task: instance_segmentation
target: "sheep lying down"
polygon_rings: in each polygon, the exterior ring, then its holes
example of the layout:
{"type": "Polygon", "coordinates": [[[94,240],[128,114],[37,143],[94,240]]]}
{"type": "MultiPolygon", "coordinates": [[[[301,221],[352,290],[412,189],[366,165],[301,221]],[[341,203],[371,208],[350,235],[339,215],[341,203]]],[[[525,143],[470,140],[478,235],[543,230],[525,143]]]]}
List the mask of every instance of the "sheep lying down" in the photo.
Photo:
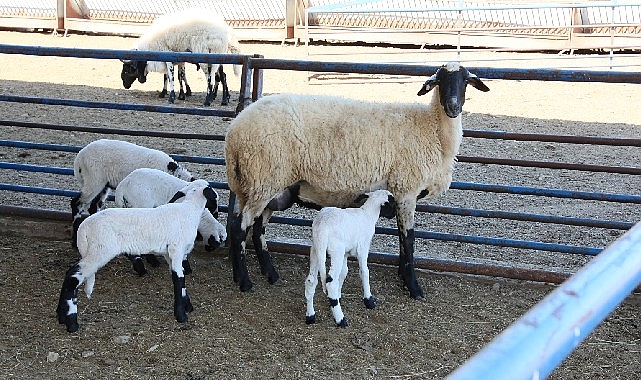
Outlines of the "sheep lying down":
{"type": "Polygon", "coordinates": [[[85,292],[88,298],[93,292],[96,272],[115,257],[124,253],[131,255],[142,255],[150,253],[162,254],[169,264],[174,287],[174,316],[178,322],[185,322],[188,314],[193,308],[186,290],[182,263],[193,248],[198,226],[207,200],[215,200],[217,196],[206,180],[197,180],[190,183],[178,192],[171,201],[184,197],[184,202],[167,204],[154,208],[136,208],[132,209],[112,208],[101,211],[86,218],[79,226],[77,238],[81,259],[70,267],[66,273],[61,289],[57,310],[58,323],[66,325],[67,331],[74,332],[78,330],[77,313],[77,292],[80,285],[85,283],[85,292]]]}

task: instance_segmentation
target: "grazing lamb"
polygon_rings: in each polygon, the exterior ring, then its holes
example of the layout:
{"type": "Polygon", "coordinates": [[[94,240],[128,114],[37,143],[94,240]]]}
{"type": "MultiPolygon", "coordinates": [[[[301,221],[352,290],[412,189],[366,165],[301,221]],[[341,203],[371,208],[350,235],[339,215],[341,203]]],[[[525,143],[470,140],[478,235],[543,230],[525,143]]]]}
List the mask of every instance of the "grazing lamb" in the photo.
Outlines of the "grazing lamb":
{"type": "MultiPolygon", "coordinates": [[[[231,27],[229,27],[223,18],[206,10],[190,9],[158,17],[136,43],[133,50],[145,50],[171,52],[215,53],[227,53],[240,54],[240,49],[231,27]]],[[[174,64],[170,62],[124,61],[121,76],[124,88],[129,88],[137,78],[141,83],[146,83],[146,76],[148,72],[162,72],[167,74],[170,87],[169,103],[174,103],[175,98],[174,85],[174,64]]],[[[212,86],[212,64],[200,63],[200,67],[204,72],[207,85],[207,91],[204,105],[209,106],[216,97],[219,80],[223,87],[222,105],[227,105],[230,96],[225,75],[220,64],[215,72],[216,85],[212,86]]],[[[234,65],[234,74],[239,75],[240,65],[234,65]]]]}
{"type": "Polygon", "coordinates": [[[264,227],[273,211],[286,209],[294,203],[308,205],[350,207],[357,195],[379,189],[389,189],[397,203],[397,220],[400,242],[399,274],[414,299],[424,299],[424,294],[415,277],[414,260],[414,214],[417,200],[426,196],[434,197],[449,189],[454,163],[462,138],[461,114],[467,83],[484,92],[490,90],[479,78],[457,63],[449,63],[439,68],[423,85],[417,95],[423,95],[434,89],[431,102],[427,105],[418,103],[374,103],[329,96],[282,94],[263,97],[242,111],[231,123],[226,138],[226,168],[229,186],[238,199],[230,228],[230,253],[233,260],[234,280],[239,283],[242,292],[253,287],[247,271],[245,256],[245,240],[249,227],[253,227],[253,240],[263,272],[271,284],[279,280],[279,275],[273,266],[264,238],[264,227]]]}
{"type": "MultiPolygon", "coordinates": [[[[146,168],[140,168],[131,172],[119,183],[114,192],[115,202],[118,207],[137,208],[153,208],[167,203],[177,192],[189,183],[158,169],[146,168]]],[[[204,241],[206,251],[211,251],[219,247],[226,239],[227,235],[225,226],[218,222],[218,206],[217,201],[208,201],[206,207],[202,214],[200,223],[198,227],[198,235],[204,241]]],[[[141,276],[147,273],[140,256],[130,256],[136,272],[141,276]]],[[[187,261],[183,265],[186,274],[190,274],[189,265],[187,261]]],[[[214,191],[217,200],[219,195],[214,191]]]]}
{"type": "Polygon", "coordinates": [[[100,211],[83,221],[78,230],[78,247],[81,257],[66,273],[61,289],[57,310],[58,323],[66,325],[68,333],[78,331],[77,312],[77,289],[85,281],[85,292],[88,298],[92,295],[96,272],[114,258],[122,254],[142,255],[152,252],[164,255],[170,265],[174,289],[174,316],[178,322],[185,322],[188,314],[193,308],[186,290],[182,263],[193,248],[198,226],[207,200],[215,200],[216,194],[206,180],[197,180],[190,183],[176,194],[174,198],[185,196],[184,202],[167,204],[154,208],[137,208],[133,209],[113,208],[100,211]]]}
{"type": "Polygon", "coordinates": [[[193,181],[193,177],[189,172],[178,164],[167,154],[158,150],[148,148],[124,141],[104,139],[100,139],[92,142],[81,149],[74,160],[74,175],[80,186],[80,195],[71,199],[71,207],[73,219],[72,244],[76,248],[76,233],[82,218],[88,214],[92,214],[104,208],[104,202],[111,190],[115,189],[122,179],[134,170],[141,167],[154,168],[167,172],[187,181],[193,181]]]}
{"type": "Polygon", "coordinates": [[[312,225],[312,244],[310,254],[310,265],[309,274],[305,283],[305,294],[307,302],[306,323],[310,324],[315,323],[315,313],[313,301],[319,275],[323,291],[327,294],[336,324],[341,327],[347,327],[347,322],[340,306],[341,290],[348,271],[347,259],[349,255],[357,257],[363,289],[363,300],[366,308],[373,309],[376,305],[375,299],[371,293],[369,281],[369,271],[367,265],[367,259],[371,242],[379,215],[390,219],[395,216],[396,206],[392,194],[386,190],[377,190],[365,195],[367,199],[360,208],[350,208],[344,209],[332,207],[322,208],[314,219],[312,225]],[[328,254],[330,258],[330,267],[328,276],[325,263],[328,254]]]}

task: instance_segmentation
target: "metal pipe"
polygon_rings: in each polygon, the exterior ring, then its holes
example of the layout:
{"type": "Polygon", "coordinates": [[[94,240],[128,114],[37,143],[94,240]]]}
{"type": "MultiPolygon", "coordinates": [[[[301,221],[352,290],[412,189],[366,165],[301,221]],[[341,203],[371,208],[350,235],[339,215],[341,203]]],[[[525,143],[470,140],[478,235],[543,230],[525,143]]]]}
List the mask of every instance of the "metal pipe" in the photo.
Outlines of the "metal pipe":
{"type": "MultiPolygon", "coordinates": [[[[31,128],[55,130],[87,132],[101,134],[113,134],[133,136],[159,137],[166,138],[192,139],[203,140],[225,141],[225,135],[198,134],[192,133],[166,132],[122,129],[98,127],[65,125],[44,123],[28,122],[8,120],[0,120],[0,126],[11,126],[27,128],[31,128]]],[[[11,141],[9,140],[1,140],[4,141],[11,141]]]]}
{"type": "Polygon", "coordinates": [[[448,380],[481,379],[544,379],[629,295],[641,282],[641,222],[608,247],[604,251],[505,330],[477,354],[448,376],[448,380]]]}
{"type": "Polygon", "coordinates": [[[54,105],[78,107],[120,110],[128,110],[152,112],[195,115],[206,116],[231,117],[235,117],[236,113],[234,111],[215,109],[205,109],[156,105],[104,102],[87,101],[70,99],[45,98],[25,96],[19,96],[0,94],[0,101],[49,105],[54,105]]]}

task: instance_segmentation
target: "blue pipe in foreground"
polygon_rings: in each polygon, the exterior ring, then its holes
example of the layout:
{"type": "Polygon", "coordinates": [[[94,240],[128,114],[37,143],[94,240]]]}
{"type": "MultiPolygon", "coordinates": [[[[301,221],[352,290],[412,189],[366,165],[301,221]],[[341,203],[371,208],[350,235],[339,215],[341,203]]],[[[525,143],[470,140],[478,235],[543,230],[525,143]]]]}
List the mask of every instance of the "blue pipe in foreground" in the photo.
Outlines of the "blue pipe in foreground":
{"type": "Polygon", "coordinates": [[[578,272],[570,278],[504,331],[477,354],[448,376],[447,380],[482,379],[507,380],[530,379],[545,379],[641,282],[641,223],[638,224],[617,240],[578,272]]]}

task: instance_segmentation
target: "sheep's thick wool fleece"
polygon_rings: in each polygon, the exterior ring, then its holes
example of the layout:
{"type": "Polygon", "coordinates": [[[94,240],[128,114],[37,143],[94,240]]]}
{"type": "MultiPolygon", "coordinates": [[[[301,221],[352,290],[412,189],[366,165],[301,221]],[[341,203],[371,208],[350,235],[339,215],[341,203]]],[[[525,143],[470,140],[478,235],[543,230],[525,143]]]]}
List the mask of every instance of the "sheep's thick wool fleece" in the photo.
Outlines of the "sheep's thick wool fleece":
{"type": "MultiPolygon", "coordinates": [[[[165,15],[157,18],[145,33],[137,42],[134,48],[138,50],[148,50],[205,53],[228,53],[230,45],[237,46],[235,40],[225,20],[219,15],[205,11],[189,10],[183,12],[165,15]]],[[[149,71],[161,72],[165,70],[156,70],[165,63],[157,62],[148,62],[149,71]]]]}
{"type": "Polygon", "coordinates": [[[310,187],[301,186],[301,196],[305,189],[312,189],[319,204],[341,206],[350,205],[357,194],[383,187],[395,194],[405,194],[415,197],[421,189],[428,189],[430,198],[443,193],[451,182],[454,159],[462,139],[461,115],[453,119],[446,116],[440,105],[438,87],[433,90],[432,104],[416,103],[403,104],[367,102],[329,96],[286,94],[267,96],[249,106],[232,121],[226,140],[227,173],[231,189],[242,199],[264,199],[265,195],[257,192],[283,188],[299,181],[308,182],[310,187]]]}

